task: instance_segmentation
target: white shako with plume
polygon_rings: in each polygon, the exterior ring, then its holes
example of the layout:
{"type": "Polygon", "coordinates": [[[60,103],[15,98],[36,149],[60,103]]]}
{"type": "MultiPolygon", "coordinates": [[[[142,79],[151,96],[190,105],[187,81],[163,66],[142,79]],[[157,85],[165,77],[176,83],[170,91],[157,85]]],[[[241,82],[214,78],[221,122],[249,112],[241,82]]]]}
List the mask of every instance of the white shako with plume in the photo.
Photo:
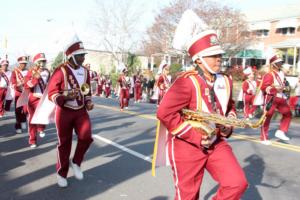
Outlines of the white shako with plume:
{"type": "Polygon", "coordinates": [[[225,53],[221,47],[216,33],[214,30],[210,30],[207,24],[201,19],[199,17],[196,13],[191,10],[186,10],[183,14],[178,25],[176,29],[175,34],[173,41],[173,48],[174,48],[180,51],[186,51],[193,60],[199,59],[210,73],[215,74],[215,72],[208,66],[203,57],[208,56],[216,55],[225,53]]]}

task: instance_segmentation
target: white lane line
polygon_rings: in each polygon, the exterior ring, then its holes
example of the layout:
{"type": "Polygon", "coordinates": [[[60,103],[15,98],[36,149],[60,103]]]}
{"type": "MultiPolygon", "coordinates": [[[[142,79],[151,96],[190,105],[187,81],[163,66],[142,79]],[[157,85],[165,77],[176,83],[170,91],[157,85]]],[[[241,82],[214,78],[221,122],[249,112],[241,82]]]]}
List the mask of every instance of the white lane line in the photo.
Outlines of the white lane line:
{"type": "Polygon", "coordinates": [[[152,159],[148,156],[146,156],[138,152],[132,150],[126,147],[114,142],[110,140],[95,134],[92,134],[92,137],[95,139],[99,140],[103,142],[111,145],[115,147],[132,155],[139,158],[144,160],[150,163],[152,163],[152,159]]]}

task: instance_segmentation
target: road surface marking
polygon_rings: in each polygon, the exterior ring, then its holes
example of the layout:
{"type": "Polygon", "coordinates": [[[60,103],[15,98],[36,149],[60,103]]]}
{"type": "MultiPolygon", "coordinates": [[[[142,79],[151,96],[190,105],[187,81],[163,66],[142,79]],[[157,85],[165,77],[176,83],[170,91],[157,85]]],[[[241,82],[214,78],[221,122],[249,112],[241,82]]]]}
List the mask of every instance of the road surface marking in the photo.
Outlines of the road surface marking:
{"type": "MultiPolygon", "coordinates": [[[[154,115],[144,114],[140,114],[136,112],[132,111],[124,110],[122,111],[121,112],[119,108],[108,106],[103,105],[95,104],[95,107],[102,108],[103,108],[120,112],[125,113],[139,117],[148,119],[157,120],[156,116],[154,115]]],[[[271,146],[288,150],[296,152],[300,152],[300,146],[289,144],[282,143],[280,142],[272,141],[272,144],[269,146],[271,146]]],[[[233,133],[235,134],[230,137],[232,138],[249,141],[260,143],[260,139],[256,137],[239,134],[233,133]]]]}
{"type": "Polygon", "coordinates": [[[152,158],[148,156],[146,156],[138,152],[132,150],[126,147],[114,142],[110,140],[95,134],[92,134],[92,137],[95,139],[99,140],[103,142],[111,145],[117,148],[130,154],[134,156],[142,159],[146,161],[151,163],[152,162],[152,158]]]}

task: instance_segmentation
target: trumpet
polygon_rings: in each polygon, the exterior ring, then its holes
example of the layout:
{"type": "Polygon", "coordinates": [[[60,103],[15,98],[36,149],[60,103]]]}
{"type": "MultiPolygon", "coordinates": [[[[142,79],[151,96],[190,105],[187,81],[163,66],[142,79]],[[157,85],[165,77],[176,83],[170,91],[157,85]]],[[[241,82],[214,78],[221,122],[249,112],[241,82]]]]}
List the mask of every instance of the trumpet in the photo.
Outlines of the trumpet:
{"type": "Polygon", "coordinates": [[[215,132],[215,128],[209,125],[210,122],[227,126],[231,126],[241,128],[251,128],[253,129],[261,127],[265,121],[267,112],[269,111],[272,105],[273,100],[273,96],[270,101],[267,104],[264,112],[260,119],[256,121],[252,121],[244,119],[230,118],[214,113],[209,113],[201,111],[195,111],[187,109],[182,109],[183,116],[185,120],[189,122],[192,126],[193,127],[204,132],[207,136],[211,138],[212,137],[216,134],[215,132]]]}
{"type": "Polygon", "coordinates": [[[278,90],[280,90],[281,88],[282,92],[290,92],[291,89],[290,86],[282,86],[284,87],[280,86],[276,86],[274,87],[278,90]]]}
{"type": "Polygon", "coordinates": [[[42,69],[40,68],[36,70],[32,70],[32,72],[33,74],[32,73],[33,78],[39,79],[41,76],[42,69]]]}
{"type": "Polygon", "coordinates": [[[85,83],[83,83],[80,87],[80,88],[71,89],[67,89],[63,91],[63,93],[66,97],[67,96],[71,94],[74,94],[75,96],[79,96],[79,94],[80,92],[83,96],[88,94],[90,92],[90,88],[89,84],[85,83]]]}
{"type": "Polygon", "coordinates": [[[80,90],[80,91],[82,95],[86,95],[90,92],[90,88],[89,84],[85,83],[81,85],[80,90]]]}
{"type": "Polygon", "coordinates": [[[41,76],[39,72],[35,72],[32,76],[36,79],[39,79],[41,76]]]}

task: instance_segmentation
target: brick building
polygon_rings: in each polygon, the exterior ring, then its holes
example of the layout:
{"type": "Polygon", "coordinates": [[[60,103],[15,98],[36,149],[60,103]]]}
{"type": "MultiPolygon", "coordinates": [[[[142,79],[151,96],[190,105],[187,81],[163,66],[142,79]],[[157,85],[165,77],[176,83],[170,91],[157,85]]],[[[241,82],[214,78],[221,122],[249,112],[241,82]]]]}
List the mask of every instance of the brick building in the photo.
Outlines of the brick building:
{"type": "Polygon", "coordinates": [[[262,51],[262,55],[265,57],[266,56],[265,52],[270,48],[278,49],[281,53],[285,62],[293,66],[294,71],[300,70],[300,52],[299,54],[300,48],[300,13],[298,16],[290,17],[275,19],[260,21],[249,22],[249,28],[251,32],[255,39],[254,44],[248,49],[256,49],[262,51]]]}

